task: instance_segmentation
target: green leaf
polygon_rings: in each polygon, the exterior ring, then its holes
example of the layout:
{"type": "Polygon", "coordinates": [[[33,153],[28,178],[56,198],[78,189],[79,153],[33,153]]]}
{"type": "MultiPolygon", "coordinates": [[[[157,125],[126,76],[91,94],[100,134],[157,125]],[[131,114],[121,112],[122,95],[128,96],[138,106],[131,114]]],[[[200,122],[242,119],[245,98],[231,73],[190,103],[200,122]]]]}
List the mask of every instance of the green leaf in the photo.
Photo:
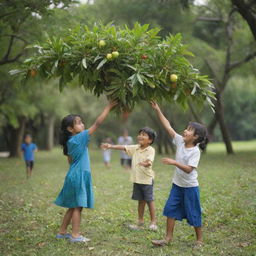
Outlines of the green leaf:
{"type": "Polygon", "coordinates": [[[137,69],[131,65],[127,64],[123,65],[126,66],[135,71],[137,71],[137,69]]]}
{"type": "Polygon", "coordinates": [[[93,61],[93,63],[98,62],[96,61],[103,58],[104,57],[97,55],[93,61]]]}
{"type": "Polygon", "coordinates": [[[85,56],[82,60],[82,64],[85,69],[87,69],[86,57],[85,59],[85,56]]]}
{"type": "Polygon", "coordinates": [[[155,84],[148,79],[145,78],[145,80],[148,86],[152,87],[150,88],[155,88],[155,84]]]}
{"type": "Polygon", "coordinates": [[[9,73],[10,75],[14,75],[19,74],[24,72],[24,70],[14,69],[15,70],[10,70],[9,73]]]}
{"type": "Polygon", "coordinates": [[[139,76],[139,73],[136,74],[138,81],[141,82],[139,83],[143,85],[144,84],[142,78],[140,74],[139,76]]]}
{"type": "Polygon", "coordinates": [[[96,69],[99,70],[107,61],[107,59],[103,59],[99,64],[96,69]]]}

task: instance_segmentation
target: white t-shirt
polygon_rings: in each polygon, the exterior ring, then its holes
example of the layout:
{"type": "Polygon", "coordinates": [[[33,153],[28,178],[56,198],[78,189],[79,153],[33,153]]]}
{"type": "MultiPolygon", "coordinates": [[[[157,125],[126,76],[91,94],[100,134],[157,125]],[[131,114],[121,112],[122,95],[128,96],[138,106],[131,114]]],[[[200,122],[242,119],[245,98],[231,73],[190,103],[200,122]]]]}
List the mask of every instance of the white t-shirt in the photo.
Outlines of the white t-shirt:
{"type": "MultiPolygon", "coordinates": [[[[133,140],[132,137],[128,136],[127,137],[121,136],[118,139],[118,144],[121,145],[129,145],[133,144],[133,140]]],[[[120,153],[121,160],[122,159],[131,159],[131,157],[126,154],[125,151],[122,150],[120,153]]]]}
{"type": "Polygon", "coordinates": [[[198,174],[196,169],[199,163],[200,157],[200,150],[198,146],[195,146],[190,148],[186,148],[185,145],[184,141],[182,136],[176,133],[173,139],[173,143],[177,146],[176,153],[176,158],[175,156],[176,161],[182,164],[187,165],[194,167],[194,169],[189,173],[187,173],[177,167],[175,167],[175,171],[173,179],[173,183],[181,187],[195,187],[199,185],[198,180],[197,181],[198,174]]]}

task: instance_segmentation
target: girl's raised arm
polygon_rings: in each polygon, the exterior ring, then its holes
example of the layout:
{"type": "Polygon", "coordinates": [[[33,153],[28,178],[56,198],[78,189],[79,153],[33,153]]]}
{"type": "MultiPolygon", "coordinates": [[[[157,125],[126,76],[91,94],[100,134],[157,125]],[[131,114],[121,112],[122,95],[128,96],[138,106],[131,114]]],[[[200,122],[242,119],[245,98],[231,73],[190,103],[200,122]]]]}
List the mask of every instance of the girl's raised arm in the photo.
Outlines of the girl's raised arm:
{"type": "Polygon", "coordinates": [[[114,102],[110,102],[104,109],[103,111],[98,117],[95,122],[88,130],[90,135],[96,131],[99,126],[105,119],[109,113],[112,108],[116,105],[117,105],[117,103],[115,100],[114,102]]]}
{"type": "Polygon", "coordinates": [[[175,131],[170,124],[170,123],[163,114],[160,108],[156,102],[152,101],[151,104],[152,108],[156,110],[158,116],[162,124],[167,131],[169,135],[173,138],[174,137],[176,133],[175,131]]]}

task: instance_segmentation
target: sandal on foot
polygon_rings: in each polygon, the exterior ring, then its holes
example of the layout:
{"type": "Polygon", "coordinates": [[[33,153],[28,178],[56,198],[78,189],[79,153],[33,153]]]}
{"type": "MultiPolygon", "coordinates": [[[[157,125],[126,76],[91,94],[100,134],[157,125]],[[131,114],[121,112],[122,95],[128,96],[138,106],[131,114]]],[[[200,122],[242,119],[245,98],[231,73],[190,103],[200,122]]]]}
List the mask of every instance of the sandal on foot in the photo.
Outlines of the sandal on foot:
{"type": "Polygon", "coordinates": [[[71,236],[69,240],[71,241],[69,242],[84,242],[85,243],[90,241],[90,239],[82,236],[79,236],[75,238],[71,236]]]}
{"type": "Polygon", "coordinates": [[[199,249],[203,246],[203,242],[201,241],[196,241],[195,246],[194,244],[193,249],[199,249]]]}
{"type": "Polygon", "coordinates": [[[169,244],[171,242],[169,242],[165,240],[153,240],[151,241],[153,245],[158,246],[165,246],[169,244]]]}
{"type": "Polygon", "coordinates": [[[150,230],[153,231],[157,231],[158,228],[156,224],[151,224],[149,227],[150,230]]]}
{"type": "Polygon", "coordinates": [[[67,239],[71,238],[71,234],[67,233],[66,234],[62,234],[58,233],[56,236],[56,238],[61,239],[67,239]]]}
{"type": "Polygon", "coordinates": [[[137,225],[131,224],[128,225],[128,228],[131,230],[141,230],[142,226],[143,228],[144,223],[138,223],[137,225]]]}

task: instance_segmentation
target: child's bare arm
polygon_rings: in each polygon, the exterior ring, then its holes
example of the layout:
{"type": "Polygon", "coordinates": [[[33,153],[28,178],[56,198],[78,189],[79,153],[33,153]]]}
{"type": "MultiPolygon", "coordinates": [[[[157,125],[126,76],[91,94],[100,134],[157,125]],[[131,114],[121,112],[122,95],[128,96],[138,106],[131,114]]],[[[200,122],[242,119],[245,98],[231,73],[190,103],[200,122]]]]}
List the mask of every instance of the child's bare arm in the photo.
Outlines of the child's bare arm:
{"type": "Polygon", "coordinates": [[[108,149],[122,150],[126,151],[125,146],[123,145],[114,145],[106,143],[102,143],[104,144],[101,144],[101,148],[105,150],[108,149]]]}
{"type": "Polygon", "coordinates": [[[117,102],[110,102],[104,109],[103,111],[98,117],[95,122],[88,130],[90,135],[96,131],[99,126],[105,119],[109,113],[112,108],[116,105],[117,105],[117,102]]]}
{"type": "Polygon", "coordinates": [[[187,165],[182,164],[173,159],[169,158],[162,158],[162,163],[169,165],[173,165],[177,167],[183,171],[187,173],[190,173],[194,168],[194,167],[187,165]]]}
{"type": "Polygon", "coordinates": [[[152,108],[156,110],[158,117],[160,120],[162,124],[167,131],[170,136],[173,137],[174,137],[176,133],[175,131],[170,124],[170,123],[163,114],[159,106],[156,102],[152,101],[151,104],[152,108]]]}

